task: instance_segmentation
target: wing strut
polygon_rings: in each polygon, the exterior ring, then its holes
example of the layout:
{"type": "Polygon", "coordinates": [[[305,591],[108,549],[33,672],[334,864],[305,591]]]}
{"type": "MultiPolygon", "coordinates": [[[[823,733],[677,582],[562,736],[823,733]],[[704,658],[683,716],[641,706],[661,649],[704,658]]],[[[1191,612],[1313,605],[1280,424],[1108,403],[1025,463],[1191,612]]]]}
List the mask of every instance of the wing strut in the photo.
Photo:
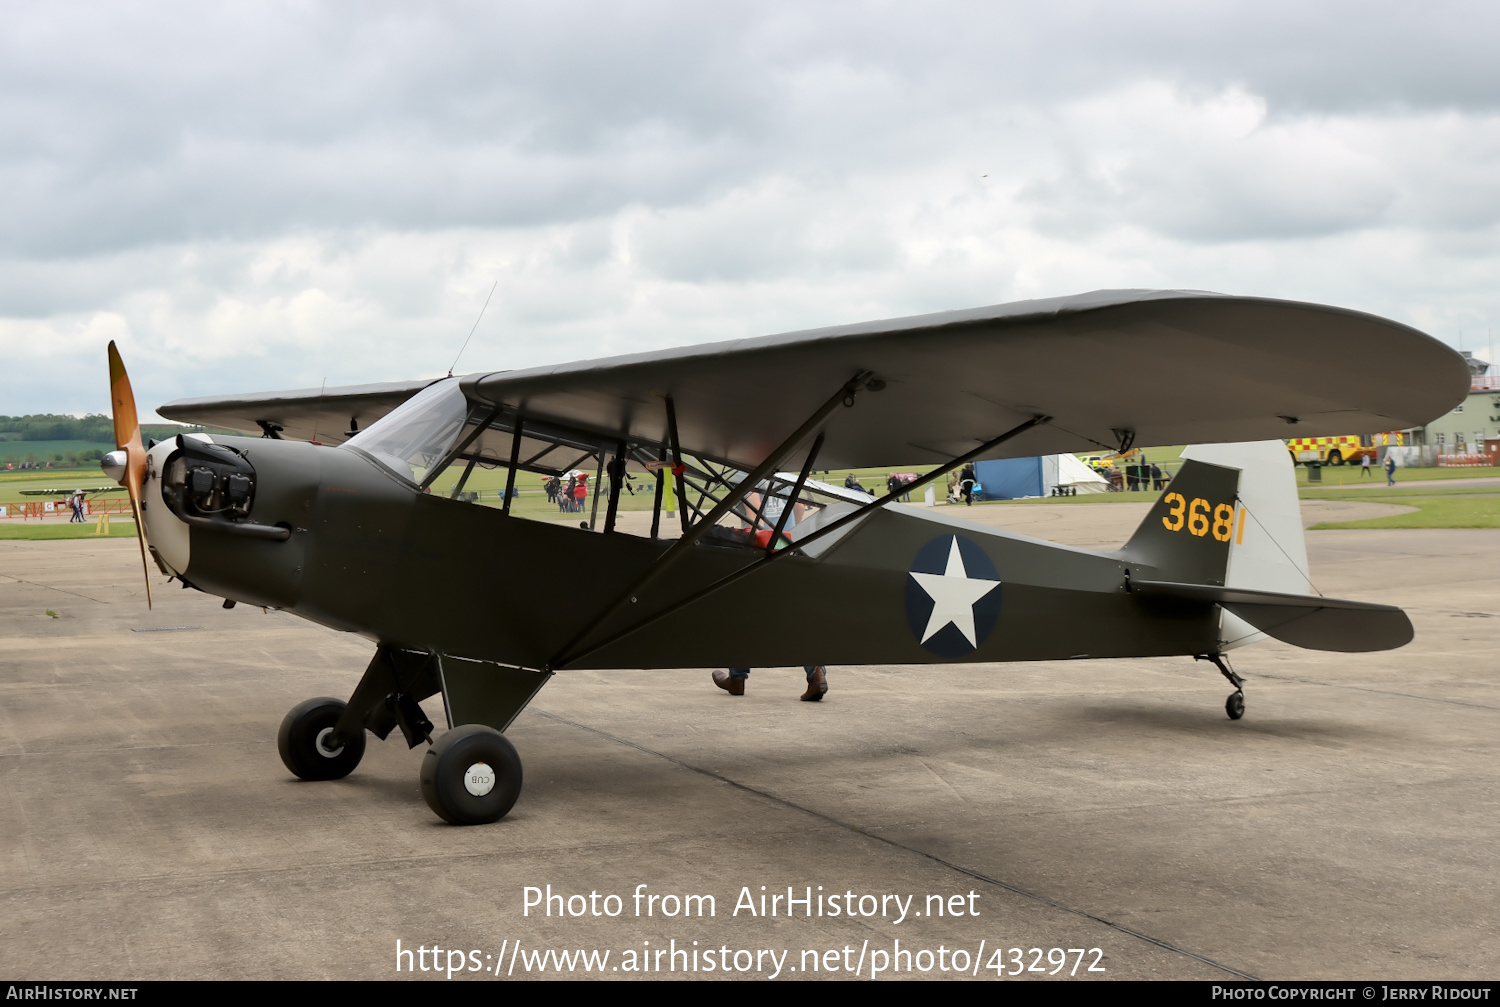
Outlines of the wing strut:
{"type": "MultiPolygon", "coordinates": [[[[972,450],[953,459],[914,481],[906,484],[813,532],[795,543],[796,547],[768,553],[744,567],[640,620],[594,645],[574,651],[575,647],[623,605],[613,605],[591,623],[549,664],[548,671],[564,668],[570,663],[588,656],[731,584],[781,558],[787,556],[893,502],[901,496],[930,483],[1032,428],[1050,423],[1052,417],[1038,414],[972,450]]],[[[671,556],[670,551],[646,572],[651,573],[671,556]]],[[[748,477],[740,486],[754,485],[748,477]]],[[[630,590],[639,590],[639,583],[630,590]]]]}
{"type": "MultiPolygon", "coordinates": [[[[602,624],[628,605],[635,603],[638,593],[677,563],[690,547],[700,539],[764,480],[775,473],[786,457],[792,453],[842,405],[852,405],[855,397],[872,375],[863,370],[845,383],[752,471],[736,484],[714,508],[689,527],[684,516],[684,534],[654,562],[623,592],[584,626],[548,663],[548,668],[559,667],[580,655],[572,653],[602,624]]],[[[667,407],[670,432],[673,443],[674,470],[680,470],[681,463],[676,433],[675,410],[672,400],[667,398],[667,407]]],[[[678,503],[681,508],[686,501],[679,499],[678,503]]]]}
{"type": "Polygon", "coordinates": [[[665,396],[665,405],[672,456],[672,471],[675,482],[676,501],[681,521],[682,534],[684,538],[688,534],[690,526],[683,478],[684,468],[678,433],[674,399],[670,396],[665,396]]]}
{"type": "Polygon", "coordinates": [[[766,546],[767,554],[773,552],[788,520],[796,506],[799,497],[825,439],[824,434],[820,433],[812,445],[792,491],[783,508],[766,546]]]}

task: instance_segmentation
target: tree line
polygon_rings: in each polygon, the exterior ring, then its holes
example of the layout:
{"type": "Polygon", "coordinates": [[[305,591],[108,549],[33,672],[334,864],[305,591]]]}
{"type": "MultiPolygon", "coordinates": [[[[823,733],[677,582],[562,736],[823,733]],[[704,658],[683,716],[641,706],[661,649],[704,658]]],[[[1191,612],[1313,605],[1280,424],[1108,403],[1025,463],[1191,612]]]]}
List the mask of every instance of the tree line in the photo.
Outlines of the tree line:
{"type": "MultiPolygon", "coordinates": [[[[81,417],[51,414],[34,414],[21,416],[0,416],[0,442],[72,440],[114,442],[114,432],[112,418],[103,414],[91,414],[81,417]]],[[[204,427],[169,424],[146,424],[141,426],[142,438],[162,439],[182,433],[203,431],[204,427]]]]}

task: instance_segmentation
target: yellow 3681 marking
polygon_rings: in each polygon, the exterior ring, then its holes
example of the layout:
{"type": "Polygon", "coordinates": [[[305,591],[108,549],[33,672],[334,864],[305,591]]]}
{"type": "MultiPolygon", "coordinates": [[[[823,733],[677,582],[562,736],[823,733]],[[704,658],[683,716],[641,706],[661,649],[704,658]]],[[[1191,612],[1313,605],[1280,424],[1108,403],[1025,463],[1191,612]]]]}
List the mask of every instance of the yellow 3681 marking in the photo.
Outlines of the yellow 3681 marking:
{"type": "Polygon", "coordinates": [[[1211,533],[1214,539],[1221,542],[1228,542],[1233,530],[1234,508],[1228,504],[1211,505],[1205,498],[1193,498],[1190,502],[1180,494],[1174,492],[1166,494],[1164,501],[1169,507],[1168,515],[1162,517],[1163,526],[1170,531],[1179,531],[1185,528],[1195,537],[1203,537],[1211,533]]]}

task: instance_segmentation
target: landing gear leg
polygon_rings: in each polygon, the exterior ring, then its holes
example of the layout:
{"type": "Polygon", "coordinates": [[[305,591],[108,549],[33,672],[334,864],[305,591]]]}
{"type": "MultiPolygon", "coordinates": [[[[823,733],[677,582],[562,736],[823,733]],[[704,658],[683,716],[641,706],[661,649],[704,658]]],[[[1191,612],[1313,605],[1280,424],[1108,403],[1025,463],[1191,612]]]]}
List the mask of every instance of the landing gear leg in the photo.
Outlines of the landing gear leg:
{"type": "Polygon", "coordinates": [[[1242,718],[1244,714],[1245,704],[1243,689],[1244,679],[1230,668],[1222,654],[1215,653],[1204,655],[1195,655],[1195,660],[1207,660],[1214,664],[1228,681],[1235,687],[1236,691],[1230,695],[1226,701],[1226,713],[1231,720],[1237,720],[1242,718]]]}

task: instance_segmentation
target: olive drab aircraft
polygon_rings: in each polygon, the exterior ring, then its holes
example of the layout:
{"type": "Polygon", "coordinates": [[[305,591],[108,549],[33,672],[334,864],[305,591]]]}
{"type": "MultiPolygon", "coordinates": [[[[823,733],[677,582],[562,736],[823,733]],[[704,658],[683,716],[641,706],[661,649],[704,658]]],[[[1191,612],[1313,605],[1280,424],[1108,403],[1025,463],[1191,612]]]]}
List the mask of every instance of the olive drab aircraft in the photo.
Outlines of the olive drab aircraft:
{"type": "Polygon", "coordinates": [[[113,343],[109,361],[117,445],[102,467],[130,493],[144,565],[167,577],[234,603],[271,607],[370,639],[374,654],[348,699],[310,698],[286,714],[277,741],[287,769],[304,780],[340,779],[357,769],[369,734],[422,746],[421,793],[436,815],[453,824],[492,822],[507,814],[522,788],[521,760],[503,732],[553,674],[570,670],[1035,661],[1174,656],[1207,660],[1234,684],[1227,715],[1243,716],[1243,681],[1225,655],[1265,636],[1303,647],[1355,653],[1403,646],[1414,634],[1402,609],[1321,596],[1310,581],[1291,464],[1280,438],[1418,427],[1464,399],[1470,376],[1460,355],[1412,327],[1349,309],[1191,291],[1104,291],[529,369],[380,385],[188,399],[158,408],[164,418],[245,432],[247,436],[188,434],[143,446],[127,374],[113,343]],[[949,510],[892,505],[973,460],[1189,443],[1181,469],[1124,547],[1106,552],[1067,547],[962,521],[949,510]],[[517,477],[595,472],[594,510],[574,525],[526,519],[510,511],[517,477]],[[814,471],[896,464],[932,467],[914,483],[874,498],[815,482],[814,471]],[[627,479],[655,494],[649,532],[629,533],[616,520],[627,479]],[[476,466],[506,472],[501,506],[476,505],[463,491],[476,466]],[[1333,375],[1300,367],[1309,354],[1354,362],[1333,375]],[[433,725],[421,703],[440,695],[446,731],[433,725]],[[441,476],[452,493],[429,492],[441,476]]]}

